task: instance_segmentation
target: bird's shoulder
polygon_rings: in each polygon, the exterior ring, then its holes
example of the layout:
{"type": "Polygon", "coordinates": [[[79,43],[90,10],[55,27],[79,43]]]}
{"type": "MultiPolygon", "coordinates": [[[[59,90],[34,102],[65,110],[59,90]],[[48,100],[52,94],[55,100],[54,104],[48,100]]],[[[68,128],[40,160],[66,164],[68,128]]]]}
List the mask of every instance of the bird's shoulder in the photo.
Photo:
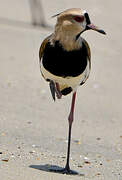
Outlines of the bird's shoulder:
{"type": "Polygon", "coordinates": [[[91,58],[91,53],[89,45],[87,41],[83,38],[82,37],[82,42],[86,48],[87,50],[88,59],[90,60],[91,58]]]}
{"type": "Polygon", "coordinates": [[[52,34],[50,35],[49,36],[45,38],[41,44],[39,51],[39,55],[40,61],[42,57],[46,46],[49,41],[50,43],[50,40],[52,36],[52,34]]]}

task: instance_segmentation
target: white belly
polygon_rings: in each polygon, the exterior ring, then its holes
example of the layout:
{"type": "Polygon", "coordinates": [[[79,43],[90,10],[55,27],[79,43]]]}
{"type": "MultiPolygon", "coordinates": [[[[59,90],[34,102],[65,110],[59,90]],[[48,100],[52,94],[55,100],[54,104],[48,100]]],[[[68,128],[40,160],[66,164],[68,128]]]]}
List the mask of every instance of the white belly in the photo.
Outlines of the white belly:
{"type": "Polygon", "coordinates": [[[87,66],[83,73],[80,75],[76,77],[61,77],[54,75],[46,70],[44,67],[42,63],[41,62],[40,69],[41,67],[41,72],[43,75],[45,79],[49,79],[54,81],[55,82],[59,83],[61,85],[65,85],[72,88],[73,89],[77,88],[77,86],[79,86],[81,82],[85,82],[87,79],[89,75],[90,70],[89,67],[89,62],[88,60],[87,66]]]}

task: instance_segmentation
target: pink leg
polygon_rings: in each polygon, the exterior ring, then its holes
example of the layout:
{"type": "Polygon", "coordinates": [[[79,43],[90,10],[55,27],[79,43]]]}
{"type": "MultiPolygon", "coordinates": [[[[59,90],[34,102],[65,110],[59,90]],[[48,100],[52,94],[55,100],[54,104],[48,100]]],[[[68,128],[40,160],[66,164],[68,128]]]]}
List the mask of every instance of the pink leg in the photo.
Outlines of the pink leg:
{"type": "Polygon", "coordinates": [[[72,124],[74,117],[74,109],[76,96],[76,92],[74,92],[72,98],[71,108],[70,113],[68,119],[69,123],[69,127],[68,140],[68,146],[67,155],[67,159],[65,169],[67,172],[70,172],[69,160],[70,156],[70,150],[71,136],[71,132],[72,124]]]}
{"type": "Polygon", "coordinates": [[[70,113],[68,118],[69,122],[70,126],[71,125],[74,119],[74,109],[76,96],[76,92],[74,92],[72,98],[71,108],[70,113]]]}
{"type": "Polygon", "coordinates": [[[79,174],[75,171],[72,171],[70,168],[69,164],[70,156],[70,150],[71,136],[71,132],[72,124],[74,116],[74,109],[76,96],[76,92],[74,92],[72,98],[71,108],[70,113],[68,118],[69,124],[68,140],[68,145],[67,154],[67,158],[65,168],[64,168],[60,170],[56,170],[56,171],[53,170],[51,171],[58,172],[65,174],[75,174],[73,175],[79,174]]]}

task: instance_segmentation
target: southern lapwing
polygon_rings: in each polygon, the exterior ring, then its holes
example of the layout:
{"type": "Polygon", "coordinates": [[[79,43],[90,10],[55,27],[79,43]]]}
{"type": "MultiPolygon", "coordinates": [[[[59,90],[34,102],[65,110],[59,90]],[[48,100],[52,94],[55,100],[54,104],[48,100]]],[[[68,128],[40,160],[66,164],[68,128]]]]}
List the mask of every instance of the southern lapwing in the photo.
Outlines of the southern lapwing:
{"type": "Polygon", "coordinates": [[[91,68],[91,54],[89,46],[85,39],[81,37],[83,32],[89,30],[94,30],[102,34],[106,34],[103,30],[92,24],[88,14],[86,11],[83,11],[79,8],[75,8],[69,9],[52,17],[57,17],[57,22],[55,26],[54,32],[43,41],[40,48],[39,52],[40,62],[40,67],[41,73],[44,78],[49,84],[51,92],[53,99],[60,98],[64,95],[65,96],[72,92],[73,93],[71,107],[70,112],[68,118],[69,125],[68,142],[67,159],[65,168],[60,171],[63,173],[70,174],[74,173],[70,169],[69,163],[70,155],[71,130],[74,117],[74,110],[76,95],[76,93],[78,86],[83,85],[86,81],[88,79],[91,68]]]}

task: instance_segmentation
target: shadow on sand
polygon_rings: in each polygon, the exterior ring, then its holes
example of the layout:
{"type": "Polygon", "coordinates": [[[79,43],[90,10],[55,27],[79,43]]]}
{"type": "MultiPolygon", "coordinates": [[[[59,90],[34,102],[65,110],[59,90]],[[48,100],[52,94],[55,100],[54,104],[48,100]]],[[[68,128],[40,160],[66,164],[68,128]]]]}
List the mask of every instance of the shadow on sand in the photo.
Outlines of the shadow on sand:
{"type": "MultiPolygon", "coordinates": [[[[67,174],[62,171],[64,169],[62,167],[55,165],[46,164],[44,165],[31,165],[28,167],[36,169],[43,171],[56,173],[63,174],[67,174]]],[[[85,176],[85,175],[73,170],[72,169],[70,173],[68,173],[68,175],[72,175],[85,176]]]]}

